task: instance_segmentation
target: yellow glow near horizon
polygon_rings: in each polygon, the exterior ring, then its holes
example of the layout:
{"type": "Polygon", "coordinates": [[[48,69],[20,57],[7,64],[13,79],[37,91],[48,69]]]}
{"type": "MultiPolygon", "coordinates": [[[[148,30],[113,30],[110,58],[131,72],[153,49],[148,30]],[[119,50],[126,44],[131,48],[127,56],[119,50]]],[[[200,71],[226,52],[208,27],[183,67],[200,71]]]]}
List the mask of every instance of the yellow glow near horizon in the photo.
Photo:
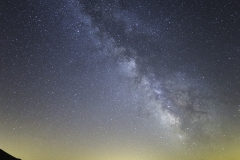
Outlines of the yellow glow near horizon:
{"type": "Polygon", "coordinates": [[[191,159],[200,160],[239,160],[240,156],[240,146],[239,141],[230,142],[226,140],[220,140],[211,146],[206,145],[206,149],[204,146],[192,148],[190,152],[189,149],[185,148],[173,149],[169,148],[164,150],[164,147],[159,148],[152,146],[152,144],[146,145],[148,144],[139,143],[135,141],[131,143],[125,140],[116,142],[105,142],[93,140],[89,145],[85,146],[82,144],[77,145],[75,144],[63,147],[58,142],[54,144],[46,140],[44,141],[38,141],[34,139],[25,139],[17,140],[9,136],[8,138],[5,134],[5,138],[0,141],[1,145],[5,146],[5,151],[9,153],[18,158],[25,160],[33,160],[31,159],[40,160],[44,159],[59,160],[63,160],[67,159],[74,160],[135,160],[171,160],[175,159],[184,160],[193,160],[191,159]]]}

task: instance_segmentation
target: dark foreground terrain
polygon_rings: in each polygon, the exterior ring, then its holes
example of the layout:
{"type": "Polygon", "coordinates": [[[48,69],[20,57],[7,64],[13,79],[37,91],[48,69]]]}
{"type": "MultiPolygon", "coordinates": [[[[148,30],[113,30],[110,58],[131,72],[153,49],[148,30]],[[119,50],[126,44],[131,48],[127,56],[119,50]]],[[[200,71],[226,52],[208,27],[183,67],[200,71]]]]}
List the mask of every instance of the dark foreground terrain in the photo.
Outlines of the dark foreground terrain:
{"type": "Polygon", "coordinates": [[[0,160],[22,160],[20,159],[16,158],[11,155],[0,149],[0,160]]]}

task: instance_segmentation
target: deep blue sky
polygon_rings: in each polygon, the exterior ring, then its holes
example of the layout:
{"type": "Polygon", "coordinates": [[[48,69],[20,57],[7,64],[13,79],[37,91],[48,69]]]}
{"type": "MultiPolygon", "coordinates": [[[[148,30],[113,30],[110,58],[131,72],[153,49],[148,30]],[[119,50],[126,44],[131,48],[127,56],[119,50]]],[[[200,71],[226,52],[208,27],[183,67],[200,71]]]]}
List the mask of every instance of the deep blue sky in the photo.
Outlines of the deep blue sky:
{"type": "Polygon", "coordinates": [[[5,0],[0,3],[0,142],[0,148],[22,159],[67,159],[74,160],[80,159],[140,159],[192,159],[193,157],[201,159],[239,159],[240,102],[240,2],[232,0],[209,1],[205,0],[188,2],[178,0],[146,1],[104,0],[98,1],[78,0],[27,0],[23,1],[13,0],[5,0]]]}

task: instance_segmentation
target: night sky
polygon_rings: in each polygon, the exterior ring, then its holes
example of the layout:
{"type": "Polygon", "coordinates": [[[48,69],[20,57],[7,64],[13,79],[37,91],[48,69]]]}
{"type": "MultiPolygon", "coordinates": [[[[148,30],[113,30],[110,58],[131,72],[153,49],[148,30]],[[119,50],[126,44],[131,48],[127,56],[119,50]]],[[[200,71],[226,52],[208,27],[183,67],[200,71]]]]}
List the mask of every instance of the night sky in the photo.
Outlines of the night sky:
{"type": "Polygon", "coordinates": [[[157,1],[151,0],[13,0],[1,0],[0,7],[0,148],[16,157],[27,160],[160,160],[240,160],[240,2],[236,0],[161,0],[157,1]]]}

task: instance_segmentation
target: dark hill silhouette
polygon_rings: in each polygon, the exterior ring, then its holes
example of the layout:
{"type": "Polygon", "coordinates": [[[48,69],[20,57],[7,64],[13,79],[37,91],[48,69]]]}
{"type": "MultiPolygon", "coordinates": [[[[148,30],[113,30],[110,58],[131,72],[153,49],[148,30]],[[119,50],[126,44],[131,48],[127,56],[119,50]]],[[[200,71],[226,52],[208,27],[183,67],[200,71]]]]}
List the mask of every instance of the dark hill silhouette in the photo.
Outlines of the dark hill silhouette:
{"type": "Polygon", "coordinates": [[[4,151],[0,149],[0,160],[22,160],[20,159],[16,158],[12,156],[4,151]]]}

